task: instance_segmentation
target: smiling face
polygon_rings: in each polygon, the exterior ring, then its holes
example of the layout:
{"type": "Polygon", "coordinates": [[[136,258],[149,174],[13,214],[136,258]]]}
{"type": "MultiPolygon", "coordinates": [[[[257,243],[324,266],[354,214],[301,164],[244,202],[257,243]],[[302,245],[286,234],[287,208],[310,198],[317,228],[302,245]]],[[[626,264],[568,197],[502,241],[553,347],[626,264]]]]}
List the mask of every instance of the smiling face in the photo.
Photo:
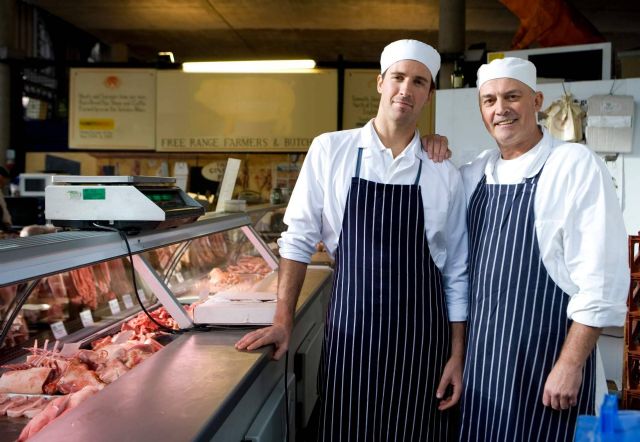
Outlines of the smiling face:
{"type": "Polygon", "coordinates": [[[424,64],[413,60],[401,60],[390,66],[383,76],[378,76],[377,88],[381,96],[378,116],[390,120],[399,125],[415,125],[424,106],[433,94],[431,73],[424,64]]]}
{"type": "Polygon", "coordinates": [[[535,92],[525,84],[517,80],[509,78],[498,78],[486,82],[481,86],[479,96],[480,109],[485,126],[500,148],[503,158],[516,157],[534,147],[540,140],[542,135],[536,121],[536,114],[542,106],[543,96],[541,92],[535,92]]]}

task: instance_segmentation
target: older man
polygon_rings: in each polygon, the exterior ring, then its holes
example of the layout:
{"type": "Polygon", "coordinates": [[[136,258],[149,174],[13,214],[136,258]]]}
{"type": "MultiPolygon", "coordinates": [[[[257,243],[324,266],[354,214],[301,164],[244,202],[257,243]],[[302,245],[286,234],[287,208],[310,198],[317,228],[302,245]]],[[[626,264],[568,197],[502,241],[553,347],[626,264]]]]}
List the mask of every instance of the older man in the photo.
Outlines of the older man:
{"type": "MultiPolygon", "coordinates": [[[[461,441],[572,441],[577,415],[594,413],[595,385],[594,348],[602,327],[622,325],[625,316],[629,271],[626,259],[626,232],[611,178],[601,160],[583,145],[558,141],[536,123],[536,113],[542,106],[543,94],[536,90],[536,68],[528,61],[516,58],[505,58],[483,65],[478,72],[479,106],[485,126],[499,147],[483,152],[477,159],[461,168],[468,204],[470,299],[467,357],[465,363],[461,441]]],[[[429,143],[439,144],[436,138],[429,143]]]]}
{"type": "Polygon", "coordinates": [[[381,96],[377,116],[362,128],[317,136],[310,148],[284,218],[289,227],[279,242],[281,258],[277,309],[273,326],[251,332],[236,344],[240,350],[275,343],[277,359],[287,350],[296,302],[315,243],[322,240],[336,260],[335,278],[326,323],[320,379],[321,395],[320,440],[403,441],[446,441],[458,429],[449,427],[450,412],[443,411],[457,403],[461,389],[464,325],[467,315],[467,242],[464,195],[460,175],[450,163],[434,164],[422,151],[416,125],[422,109],[432,96],[441,57],[432,47],[414,40],[399,40],[388,45],[382,53],[377,88],[381,96]],[[449,385],[453,386],[450,397],[445,392],[449,385]]]}

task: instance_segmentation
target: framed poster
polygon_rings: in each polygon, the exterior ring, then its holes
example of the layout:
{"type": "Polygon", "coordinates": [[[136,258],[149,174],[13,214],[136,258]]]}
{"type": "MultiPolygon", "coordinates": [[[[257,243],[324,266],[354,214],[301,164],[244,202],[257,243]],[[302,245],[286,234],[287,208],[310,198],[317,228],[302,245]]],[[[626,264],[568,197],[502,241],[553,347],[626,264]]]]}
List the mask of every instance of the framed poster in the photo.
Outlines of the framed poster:
{"type": "Polygon", "coordinates": [[[155,150],[156,71],[152,69],[123,69],[79,68],[70,70],[69,125],[69,144],[70,148],[93,149],[155,150]]]}
{"type": "Polygon", "coordinates": [[[320,68],[314,73],[270,74],[216,74],[186,73],[179,71],[157,71],[157,102],[156,147],[157,151],[214,152],[303,152],[307,150],[313,138],[321,133],[337,130],[337,71],[320,68]]]}

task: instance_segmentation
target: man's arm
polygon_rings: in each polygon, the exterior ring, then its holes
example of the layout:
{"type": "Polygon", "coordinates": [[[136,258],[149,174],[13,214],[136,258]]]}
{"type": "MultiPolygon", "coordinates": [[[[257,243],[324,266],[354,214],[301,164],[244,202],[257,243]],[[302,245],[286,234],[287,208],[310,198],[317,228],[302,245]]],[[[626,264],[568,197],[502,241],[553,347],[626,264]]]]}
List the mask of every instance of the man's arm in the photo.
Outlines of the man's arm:
{"type": "MultiPolygon", "coordinates": [[[[550,187],[540,179],[539,191],[552,192],[560,186],[567,189],[562,198],[558,198],[560,207],[548,216],[540,203],[540,217],[547,218],[566,213],[562,228],[562,258],[551,265],[565,265],[571,283],[575,285],[572,291],[564,290],[571,295],[567,309],[567,315],[573,322],[559,356],[546,381],[542,399],[544,405],[557,409],[564,409],[575,405],[582,381],[582,372],[586,359],[595,346],[602,327],[622,325],[627,309],[626,302],[629,280],[626,249],[626,234],[622,215],[611,178],[602,161],[584,147],[580,146],[573,148],[565,148],[563,161],[555,161],[570,172],[558,174],[550,187]]],[[[551,255],[560,251],[547,246],[547,254],[551,255]]],[[[547,242],[552,239],[548,236],[541,241],[547,242]]],[[[558,274],[558,280],[562,280],[562,274],[558,274]]],[[[555,199],[550,196],[547,201],[555,199]]]]}
{"type": "Polygon", "coordinates": [[[458,402],[462,392],[462,376],[464,363],[465,347],[465,332],[466,322],[451,322],[451,355],[445,367],[436,393],[436,397],[441,400],[438,406],[439,411],[445,410],[453,406],[458,402]],[[448,397],[443,397],[445,396],[448,385],[452,385],[452,394],[448,397]]]}
{"type": "Polygon", "coordinates": [[[582,372],[585,362],[595,346],[602,329],[588,326],[575,322],[571,326],[560,354],[545,383],[542,401],[545,406],[550,406],[556,410],[566,409],[577,404],[577,398],[582,382],[582,372]]]}
{"type": "Polygon", "coordinates": [[[288,349],[289,343],[294,321],[294,316],[298,298],[306,275],[307,264],[287,259],[280,259],[277,303],[273,326],[258,329],[248,333],[235,344],[237,350],[253,350],[266,345],[274,344],[276,349],[272,359],[278,360],[288,349]]]}

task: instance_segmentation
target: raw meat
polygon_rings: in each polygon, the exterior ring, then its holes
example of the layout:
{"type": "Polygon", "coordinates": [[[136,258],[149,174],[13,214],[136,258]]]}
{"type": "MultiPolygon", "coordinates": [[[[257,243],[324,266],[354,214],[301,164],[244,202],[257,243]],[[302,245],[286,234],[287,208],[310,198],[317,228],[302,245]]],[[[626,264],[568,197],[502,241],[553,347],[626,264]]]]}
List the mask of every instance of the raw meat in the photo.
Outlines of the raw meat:
{"type": "Polygon", "coordinates": [[[48,367],[35,367],[30,369],[10,371],[4,373],[0,379],[0,393],[43,394],[43,386],[51,373],[52,369],[48,367]]]}

